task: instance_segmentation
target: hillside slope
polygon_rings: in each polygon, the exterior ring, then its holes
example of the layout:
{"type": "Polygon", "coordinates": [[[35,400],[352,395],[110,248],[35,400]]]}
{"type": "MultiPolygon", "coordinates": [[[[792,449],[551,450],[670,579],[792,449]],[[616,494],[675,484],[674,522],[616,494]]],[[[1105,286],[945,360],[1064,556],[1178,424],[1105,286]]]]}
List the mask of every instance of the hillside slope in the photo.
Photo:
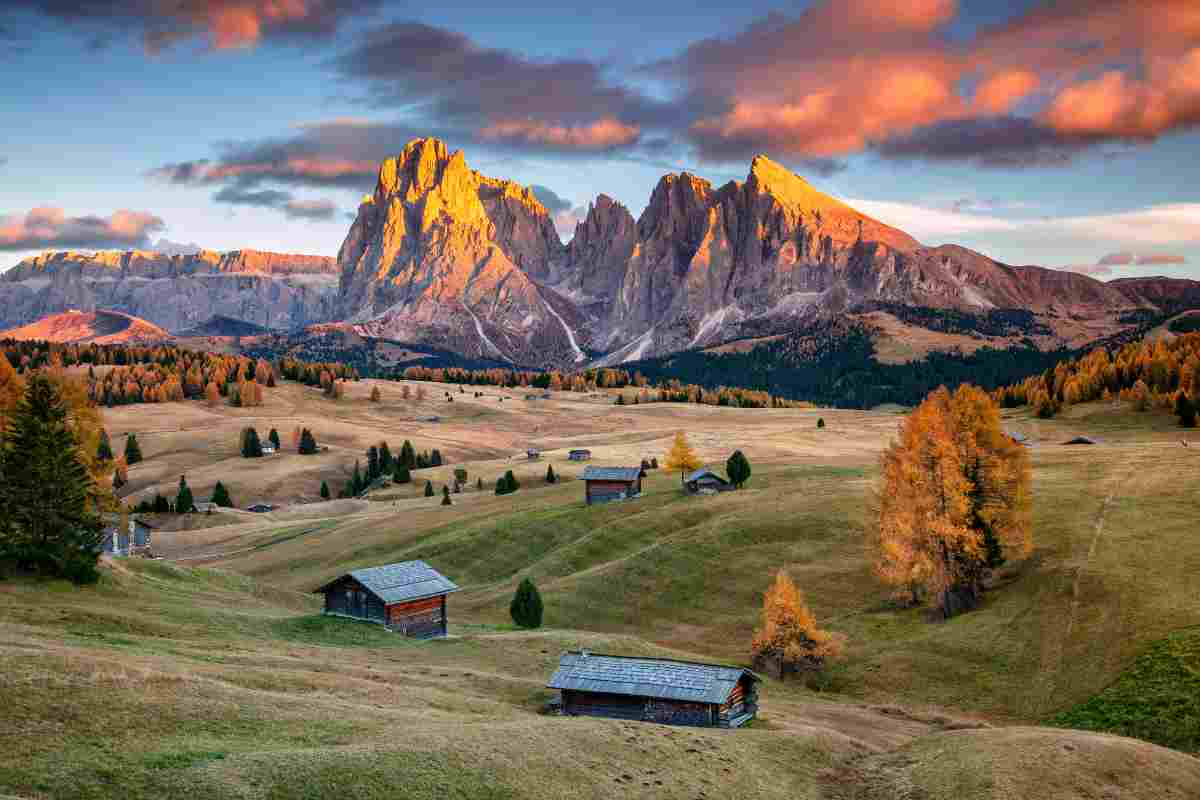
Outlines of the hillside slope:
{"type": "Polygon", "coordinates": [[[37,340],[59,343],[148,345],[168,342],[173,338],[167,331],[143,319],[115,311],[97,310],[88,312],[70,311],[45,317],[33,323],[8,330],[0,330],[0,339],[13,339],[26,341],[37,340]]]}

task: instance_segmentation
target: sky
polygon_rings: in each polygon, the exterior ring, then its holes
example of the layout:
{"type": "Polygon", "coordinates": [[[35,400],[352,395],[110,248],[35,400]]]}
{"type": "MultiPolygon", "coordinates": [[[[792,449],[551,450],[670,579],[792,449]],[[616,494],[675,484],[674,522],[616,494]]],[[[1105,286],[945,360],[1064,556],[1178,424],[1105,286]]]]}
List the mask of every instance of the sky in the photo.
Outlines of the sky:
{"type": "Polygon", "coordinates": [[[378,163],[416,136],[439,136],[483,173],[534,186],[566,240],[596,194],[606,193],[639,215],[661,175],[685,170],[717,183],[745,178],[752,156],[763,152],[847,203],[930,244],[959,243],[1011,264],[1034,264],[1110,278],[1154,274],[1200,279],[1200,3],[1190,0],[822,0],[792,3],[611,0],[585,12],[558,3],[444,3],[423,7],[377,0],[0,0],[0,271],[44,249],[257,249],[335,255],[361,196],[373,190],[378,163]]]}

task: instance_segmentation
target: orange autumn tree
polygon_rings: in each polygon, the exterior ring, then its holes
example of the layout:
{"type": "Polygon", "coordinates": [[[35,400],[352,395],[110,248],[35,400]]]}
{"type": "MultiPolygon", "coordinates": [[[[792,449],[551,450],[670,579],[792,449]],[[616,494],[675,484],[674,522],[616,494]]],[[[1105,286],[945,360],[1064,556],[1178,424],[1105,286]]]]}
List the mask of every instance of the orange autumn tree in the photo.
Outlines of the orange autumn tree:
{"type": "Polygon", "coordinates": [[[668,469],[681,471],[681,484],[685,474],[698,469],[701,465],[700,459],[691,446],[683,431],[678,431],[675,436],[672,446],[665,459],[665,464],[668,469]]]}
{"type": "Polygon", "coordinates": [[[1030,501],[1031,469],[1027,451],[1004,433],[995,401],[977,387],[962,385],[953,396],[943,387],[930,394],[902,425],[899,436],[883,454],[878,518],[873,538],[876,575],[911,603],[931,602],[947,617],[976,606],[986,573],[1009,558],[1025,558],[1032,550],[1030,501]]]}
{"type": "Polygon", "coordinates": [[[756,630],[752,643],[752,652],[755,664],[773,671],[781,677],[793,671],[821,669],[828,661],[840,658],[844,648],[844,637],[820,629],[802,594],[782,568],[777,573],[773,584],[764,595],[762,613],[762,626],[756,630]]]}

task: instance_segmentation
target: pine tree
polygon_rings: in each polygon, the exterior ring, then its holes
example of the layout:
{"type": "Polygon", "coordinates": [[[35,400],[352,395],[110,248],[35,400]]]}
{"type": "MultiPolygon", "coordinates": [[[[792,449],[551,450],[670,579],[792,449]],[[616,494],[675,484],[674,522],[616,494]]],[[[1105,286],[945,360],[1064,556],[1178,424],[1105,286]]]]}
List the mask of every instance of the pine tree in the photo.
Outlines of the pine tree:
{"type": "Polygon", "coordinates": [[[742,488],[749,479],[751,475],[751,465],[744,455],[741,450],[736,450],[728,459],[726,463],[726,473],[731,483],[738,489],[742,488]]]}
{"type": "Polygon", "coordinates": [[[1181,427],[1190,428],[1196,427],[1197,421],[1197,411],[1195,405],[1184,391],[1179,391],[1176,397],[1175,408],[1175,414],[1179,419],[1179,423],[1181,427]]]}
{"type": "Polygon", "coordinates": [[[322,481],[320,488],[320,497],[324,500],[330,500],[330,491],[328,486],[326,482],[322,481]]]}
{"type": "Polygon", "coordinates": [[[409,468],[399,461],[394,464],[393,478],[393,482],[397,484],[405,484],[411,482],[411,474],[409,468]]]}
{"type": "Polygon", "coordinates": [[[64,577],[81,584],[97,580],[96,564],[102,539],[102,524],[97,512],[97,494],[69,420],[67,407],[54,383],[41,373],[34,373],[9,419],[0,442],[0,532],[0,558],[21,568],[64,577]]]}
{"type": "Polygon", "coordinates": [[[417,465],[415,451],[413,445],[409,440],[405,440],[402,445],[399,458],[401,463],[410,470],[415,469],[417,465]]]}
{"type": "Polygon", "coordinates": [[[97,451],[97,459],[102,462],[107,462],[112,460],[114,456],[110,443],[109,437],[106,430],[101,429],[100,434],[100,439],[97,451]]]}
{"type": "Polygon", "coordinates": [[[211,497],[211,502],[220,507],[233,508],[234,504],[230,496],[226,487],[218,480],[213,489],[211,497]]]}
{"type": "Polygon", "coordinates": [[[452,501],[450,495],[450,491],[448,487],[444,485],[442,494],[444,494],[440,505],[447,506],[452,505],[452,501]]]}
{"type": "Polygon", "coordinates": [[[685,475],[697,469],[701,466],[700,460],[688,441],[683,431],[678,431],[675,436],[671,449],[668,453],[666,459],[667,468],[673,470],[679,470],[681,474],[681,485],[685,475]]]}
{"type": "Polygon", "coordinates": [[[482,491],[484,488],[484,483],[481,477],[478,477],[476,487],[477,491],[482,491]]]}
{"type": "Polygon", "coordinates": [[[817,428],[822,430],[825,426],[825,422],[823,418],[818,418],[817,423],[817,428]]]}
{"type": "Polygon", "coordinates": [[[185,476],[181,476],[174,506],[177,513],[181,514],[190,513],[195,510],[193,495],[189,487],[186,482],[185,476]]]}
{"type": "Polygon", "coordinates": [[[365,487],[363,478],[360,469],[359,461],[356,459],[350,481],[351,491],[352,496],[358,497],[363,491],[365,487]]]}
{"type": "Polygon", "coordinates": [[[170,513],[171,509],[171,505],[167,499],[157,492],[156,491],[151,511],[158,513],[170,513]]]}
{"type": "Polygon", "coordinates": [[[143,458],[135,433],[129,433],[126,440],[124,454],[126,464],[130,466],[140,462],[143,458]]]}
{"type": "Polygon", "coordinates": [[[381,474],[387,474],[393,472],[393,457],[386,441],[381,441],[378,446],[379,454],[379,466],[381,474]]]}
{"type": "Polygon", "coordinates": [[[438,467],[443,465],[443,459],[439,450],[435,448],[432,451],[429,458],[429,465],[432,467],[438,467]]]}
{"type": "Polygon", "coordinates": [[[241,454],[243,458],[257,458],[262,457],[263,453],[260,439],[256,430],[254,427],[247,427],[243,429],[241,436],[241,454]]]}
{"type": "Polygon", "coordinates": [[[378,386],[372,388],[369,397],[370,402],[376,403],[380,402],[381,398],[381,394],[378,386]]]}
{"type": "Polygon", "coordinates": [[[271,428],[268,435],[268,439],[277,452],[281,449],[281,446],[279,434],[275,428],[271,428]]]}
{"type": "Polygon", "coordinates": [[[431,481],[427,480],[424,491],[424,497],[433,497],[435,494],[435,492],[431,481]]]}
{"type": "Polygon", "coordinates": [[[368,483],[372,483],[380,476],[380,465],[378,448],[372,444],[367,451],[367,479],[368,483]]]}
{"type": "Polygon", "coordinates": [[[298,450],[299,454],[307,455],[316,454],[318,447],[315,439],[309,428],[303,428],[300,435],[298,450]]]}
{"type": "Polygon", "coordinates": [[[523,628],[532,629],[541,627],[543,619],[543,605],[540,594],[532,580],[527,577],[519,585],[510,604],[510,615],[516,625],[523,628]]]}
{"type": "Polygon", "coordinates": [[[555,484],[558,480],[552,465],[548,465],[545,481],[549,484],[555,484]]]}

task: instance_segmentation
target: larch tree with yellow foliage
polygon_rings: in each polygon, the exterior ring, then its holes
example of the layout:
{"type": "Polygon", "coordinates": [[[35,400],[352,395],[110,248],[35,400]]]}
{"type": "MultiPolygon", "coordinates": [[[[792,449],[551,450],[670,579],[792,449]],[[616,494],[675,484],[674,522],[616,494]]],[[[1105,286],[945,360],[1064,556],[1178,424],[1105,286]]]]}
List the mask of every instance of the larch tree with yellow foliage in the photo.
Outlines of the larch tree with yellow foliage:
{"type": "Polygon", "coordinates": [[[685,475],[699,468],[701,464],[699,457],[693,449],[683,431],[678,431],[675,436],[672,446],[666,457],[666,467],[673,470],[678,469],[681,473],[681,485],[685,475]]]}
{"type": "Polygon", "coordinates": [[[780,678],[795,672],[820,670],[830,661],[841,657],[844,647],[844,636],[820,629],[802,594],[785,571],[779,570],[772,585],[764,595],[761,627],[756,630],[752,643],[752,653],[755,667],[780,678]]]}
{"type": "Polygon", "coordinates": [[[1031,468],[1027,450],[1003,432],[997,407],[992,398],[976,387],[964,385],[952,395],[943,387],[930,394],[902,425],[898,437],[883,454],[878,519],[873,534],[876,575],[912,604],[930,602],[948,618],[978,605],[985,576],[1007,559],[1026,557],[1032,551],[1031,500],[1031,468]]]}

